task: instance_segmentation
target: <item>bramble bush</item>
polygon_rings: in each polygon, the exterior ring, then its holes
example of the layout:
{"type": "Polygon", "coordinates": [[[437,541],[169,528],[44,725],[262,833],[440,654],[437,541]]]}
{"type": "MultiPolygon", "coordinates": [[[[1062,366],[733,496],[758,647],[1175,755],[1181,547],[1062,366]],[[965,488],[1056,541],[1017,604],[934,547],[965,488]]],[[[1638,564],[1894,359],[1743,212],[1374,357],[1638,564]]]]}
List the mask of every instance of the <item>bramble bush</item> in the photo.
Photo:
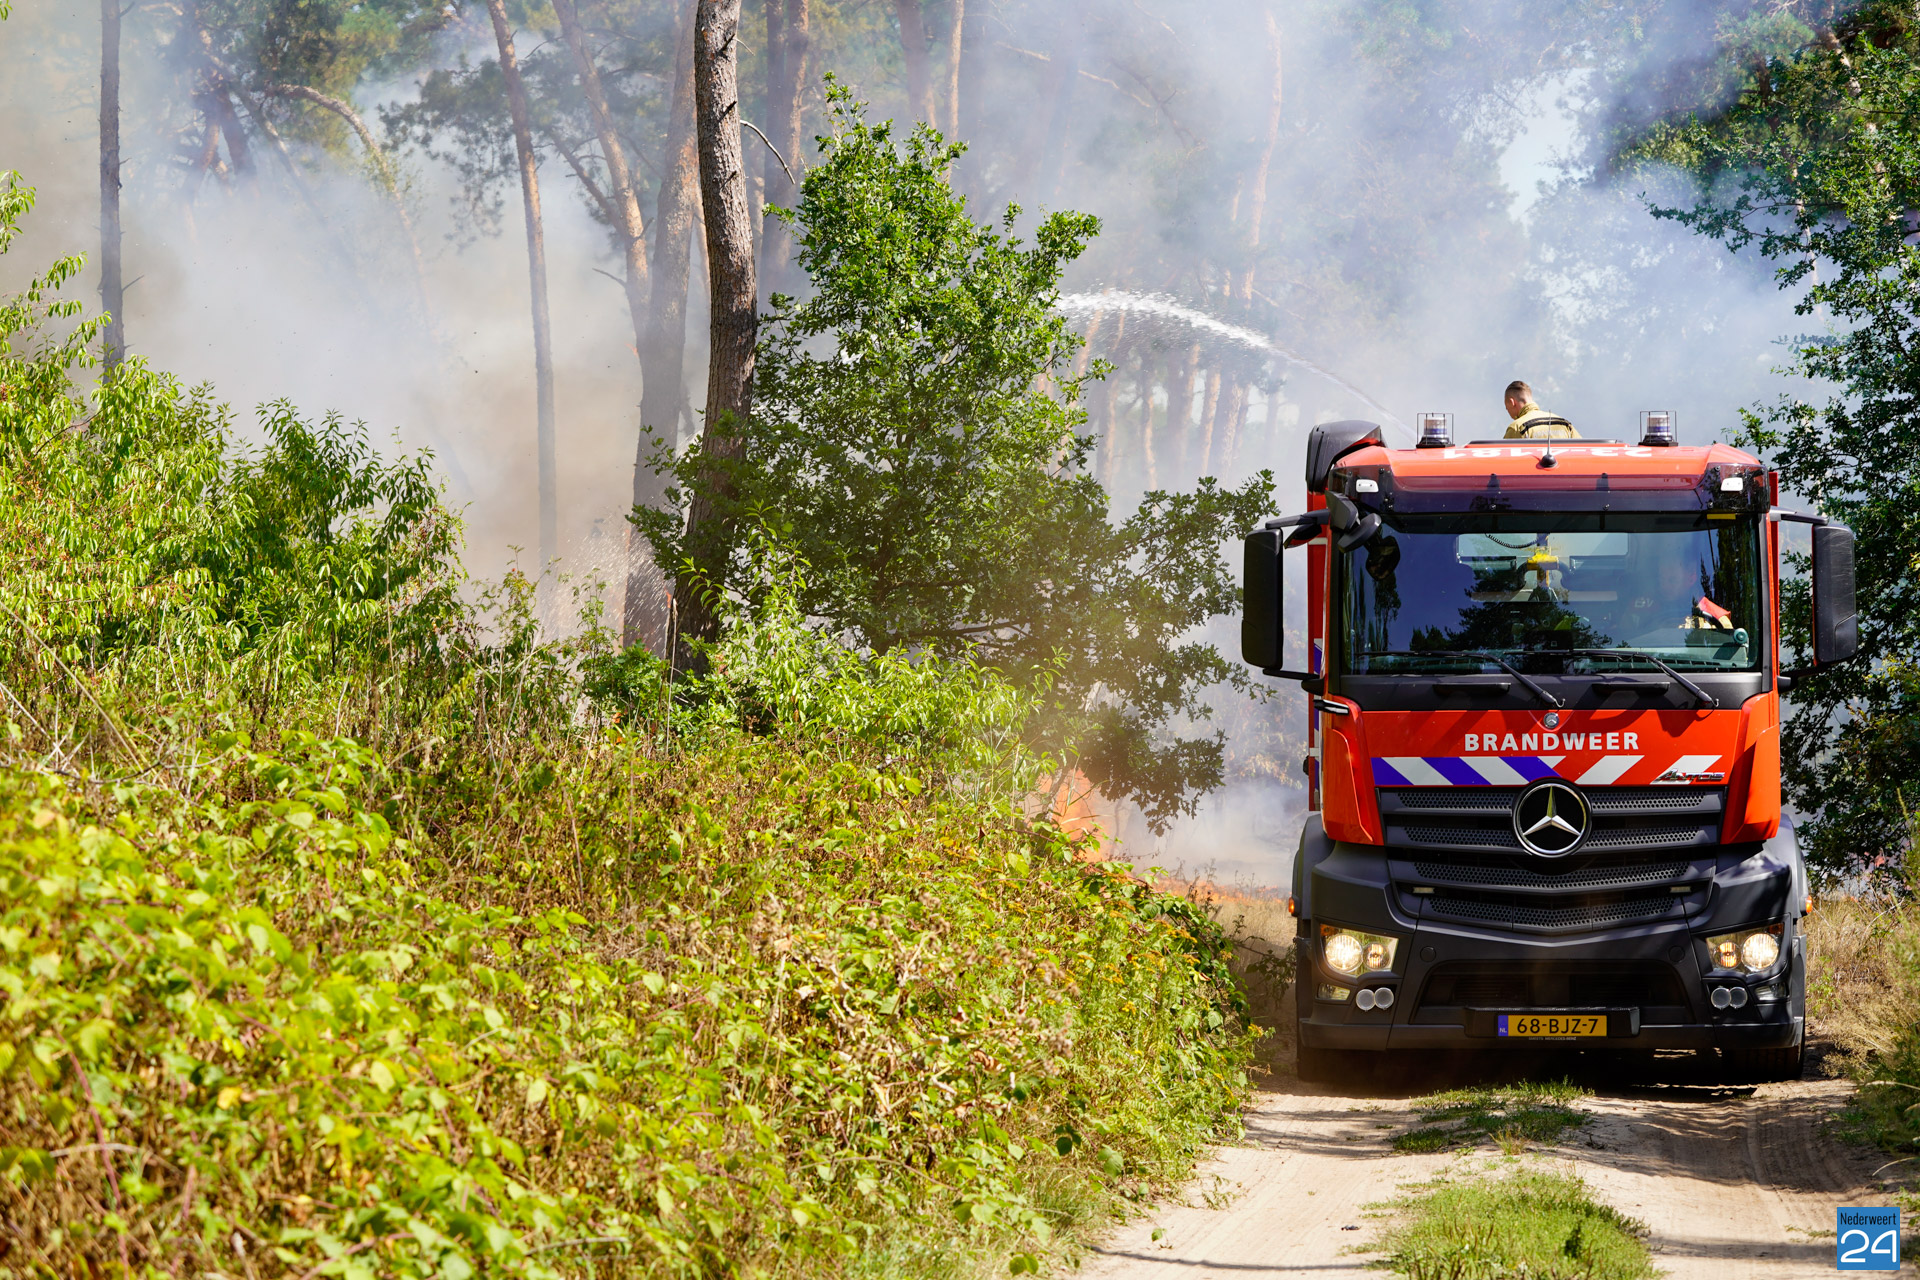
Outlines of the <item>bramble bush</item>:
{"type": "MultiPolygon", "coordinates": [[[[1200,1145],[1233,1123],[1252,1036],[1227,969],[1230,947],[1200,910],[1145,886],[1022,807],[1037,768],[1020,733],[1037,695],[967,661],[858,655],[804,627],[795,565],[768,546],[768,574],[697,679],[670,683],[645,655],[616,653],[591,607],[575,640],[543,640],[523,576],[480,591],[459,576],[457,523],[441,508],[426,458],[383,464],[354,430],[270,405],[264,445],[240,449],[219,404],[134,360],[84,389],[90,324],[53,296],[71,261],[0,313],[0,722],[0,1276],[217,1274],[231,1276],[913,1275],[1037,1269],[1122,1198],[1183,1171],[1200,1145]]],[[[0,248],[30,196],[12,184],[0,199],[0,248]]]]}

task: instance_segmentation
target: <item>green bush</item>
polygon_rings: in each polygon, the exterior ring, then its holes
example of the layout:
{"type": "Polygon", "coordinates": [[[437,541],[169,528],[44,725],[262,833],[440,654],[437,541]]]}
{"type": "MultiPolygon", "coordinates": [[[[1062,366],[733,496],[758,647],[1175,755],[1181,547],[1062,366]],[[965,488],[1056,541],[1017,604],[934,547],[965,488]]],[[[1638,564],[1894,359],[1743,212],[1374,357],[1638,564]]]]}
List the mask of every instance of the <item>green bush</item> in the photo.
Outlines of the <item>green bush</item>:
{"type": "Polygon", "coordinates": [[[1018,733],[1035,695],[970,662],[854,654],[801,625],[794,565],[776,552],[699,679],[670,685],[647,659],[615,654],[590,602],[574,641],[543,640],[524,576],[479,590],[457,574],[458,525],[438,506],[425,460],[381,463],[356,431],[270,406],[262,449],[236,449],[220,406],[131,361],[89,391],[75,381],[85,350],[36,326],[72,319],[44,299],[6,304],[0,369],[0,597],[15,638],[0,653],[0,1275],[446,1276],[907,1274],[1038,1266],[1037,1255],[1144,1183],[1175,1176],[1236,1114],[1251,1037],[1227,969],[1230,947],[1206,917],[1099,862],[1024,805],[1036,768],[1018,733]]]}

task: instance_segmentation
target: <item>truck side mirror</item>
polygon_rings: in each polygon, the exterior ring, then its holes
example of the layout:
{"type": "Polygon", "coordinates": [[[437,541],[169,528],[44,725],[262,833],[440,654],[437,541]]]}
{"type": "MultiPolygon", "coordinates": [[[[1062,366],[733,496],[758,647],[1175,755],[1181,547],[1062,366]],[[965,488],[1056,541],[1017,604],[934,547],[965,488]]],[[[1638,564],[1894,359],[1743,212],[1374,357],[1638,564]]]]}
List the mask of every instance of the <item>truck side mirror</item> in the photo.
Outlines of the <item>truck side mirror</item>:
{"type": "Polygon", "coordinates": [[[1312,673],[1284,669],[1284,602],[1282,557],[1287,541],[1286,529],[1299,525],[1324,525],[1329,517],[1324,510],[1272,521],[1244,539],[1243,582],[1243,608],[1241,643],[1243,660],[1270,676],[1303,681],[1317,679],[1312,673]]]}
{"type": "Polygon", "coordinates": [[[1242,658],[1250,665],[1263,669],[1278,667],[1282,664],[1284,632],[1282,615],[1283,579],[1281,559],[1283,535],[1282,531],[1262,529],[1247,537],[1244,542],[1243,592],[1244,604],[1241,632],[1242,658]]]}
{"type": "Polygon", "coordinates": [[[1855,599],[1854,538],[1852,531],[1844,526],[1829,524],[1812,528],[1813,649],[1816,666],[1823,666],[1848,660],[1855,655],[1858,645],[1858,632],[1855,599]]]}

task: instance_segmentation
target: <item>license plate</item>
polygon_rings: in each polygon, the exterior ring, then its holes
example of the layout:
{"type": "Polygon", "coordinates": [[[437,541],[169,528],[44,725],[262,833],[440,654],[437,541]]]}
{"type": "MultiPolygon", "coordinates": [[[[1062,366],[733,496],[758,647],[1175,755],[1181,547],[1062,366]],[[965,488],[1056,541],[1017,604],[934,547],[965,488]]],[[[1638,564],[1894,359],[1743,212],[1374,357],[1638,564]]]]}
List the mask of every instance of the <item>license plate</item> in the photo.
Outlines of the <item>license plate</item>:
{"type": "Polygon", "coordinates": [[[1608,1035],[1606,1015],[1513,1015],[1503,1014],[1498,1017],[1497,1036],[1516,1038],[1561,1038],[1604,1037],[1608,1035]]]}

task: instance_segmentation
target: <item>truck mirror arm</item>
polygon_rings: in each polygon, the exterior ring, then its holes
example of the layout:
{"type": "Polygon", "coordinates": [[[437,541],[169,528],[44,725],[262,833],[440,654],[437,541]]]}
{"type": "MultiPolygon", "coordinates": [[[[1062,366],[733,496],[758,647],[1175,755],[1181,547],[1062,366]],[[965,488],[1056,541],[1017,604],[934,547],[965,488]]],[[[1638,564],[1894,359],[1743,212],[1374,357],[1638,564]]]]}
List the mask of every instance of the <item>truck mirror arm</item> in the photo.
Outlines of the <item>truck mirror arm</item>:
{"type": "Polygon", "coordinates": [[[1263,522],[1261,529],[1271,531],[1296,526],[1306,526],[1317,527],[1326,525],[1331,518],[1331,512],[1324,509],[1273,518],[1263,522]]]}
{"type": "Polygon", "coordinates": [[[1338,549],[1344,552],[1369,541],[1378,533],[1382,523],[1379,515],[1369,512],[1360,516],[1359,520],[1337,540],[1338,549]]]}

